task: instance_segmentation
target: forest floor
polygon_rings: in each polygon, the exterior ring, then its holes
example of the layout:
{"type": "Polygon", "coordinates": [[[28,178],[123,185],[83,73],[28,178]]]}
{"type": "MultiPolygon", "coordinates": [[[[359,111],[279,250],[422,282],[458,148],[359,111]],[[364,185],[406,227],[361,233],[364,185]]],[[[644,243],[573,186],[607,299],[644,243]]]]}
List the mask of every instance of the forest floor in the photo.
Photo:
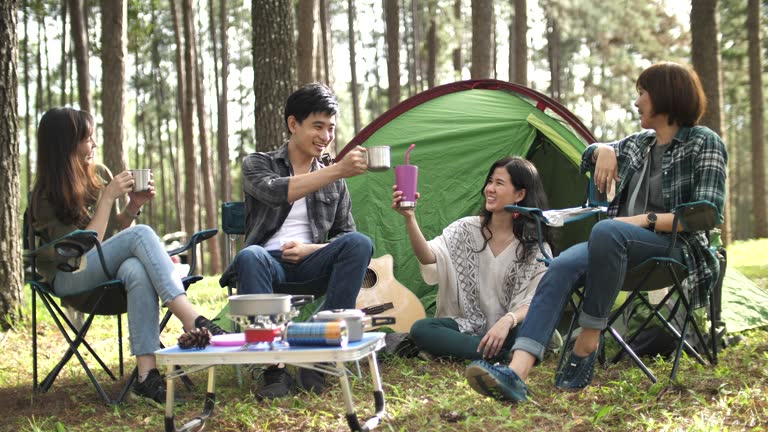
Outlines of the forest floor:
{"type": "MultiPolygon", "coordinates": [[[[768,328],[742,332],[743,341],[721,352],[716,367],[703,366],[685,356],[676,383],[665,379],[671,369],[671,360],[653,359],[648,362],[661,381],[653,385],[638,368],[626,361],[599,367],[591,387],[576,393],[558,391],[552,384],[557,358],[550,358],[534,370],[529,383],[533,400],[523,404],[501,403],[477,395],[465,382],[463,362],[430,362],[417,358],[379,357],[388,413],[379,428],[385,431],[496,431],[519,430],[554,431],[653,431],[768,430],[768,328]]],[[[0,431],[147,431],[164,429],[164,408],[134,397],[117,406],[105,405],[75,361],[70,362],[47,394],[32,393],[30,323],[27,319],[0,337],[0,431]]],[[[215,414],[206,422],[206,431],[348,431],[338,383],[321,395],[303,393],[273,401],[260,401],[254,396],[255,380],[246,372],[240,385],[234,367],[219,367],[216,372],[217,388],[215,414]]],[[[768,248],[768,239],[729,249],[730,264],[744,271],[763,288],[768,290],[768,263],[749,261],[768,248]]],[[[49,370],[62,354],[62,340],[50,319],[44,319],[37,333],[42,372],[49,370]]],[[[206,315],[216,315],[226,301],[226,294],[210,277],[190,290],[190,297],[206,315]]],[[[114,319],[98,318],[89,336],[96,351],[107,355],[107,363],[115,368],[118,363],[114,340],[114,319]]],[[[207,373],[198,372],[191,375],[197,390],[179,392],[186,402],[177,406],[175,412],[179,424],[196,416],[202,407],[207,373]]],[[[370,380],[365,366],[362,379],[350,378],[360,419],[373,414],[370,380]]],[[[174,343],[181,326],[173,320],[162,336],[166,345],[174,343]]],[[[126,378],[110,384],[107,392],[116,395],[126,378]]],[[[133,369],[133,361],[126,360],[126,376],[133,369]]],[[[96,373],[101,380],[108,379],[104,373],[96,373]]],[[[40,316],[45,312],[38,304],[40,316]]]]}

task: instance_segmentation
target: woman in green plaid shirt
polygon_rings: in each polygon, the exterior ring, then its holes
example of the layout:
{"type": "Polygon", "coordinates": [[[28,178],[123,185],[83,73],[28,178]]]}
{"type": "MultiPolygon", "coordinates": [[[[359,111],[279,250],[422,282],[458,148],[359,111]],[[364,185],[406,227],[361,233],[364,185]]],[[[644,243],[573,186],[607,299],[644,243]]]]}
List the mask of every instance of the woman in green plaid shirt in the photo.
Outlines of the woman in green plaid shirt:
{"type": "MultiPolygon", "coordinates": [[[[578,323],[583,328],[564,367],[556,376],[556,387],[580,390],[591,383],[600,338],[628,269],[651,257],[665,254],[670,244],[675,207],[684,203],[709,200],[717,209],[719,223],[723,220],[727,155],[725,147],[719,136],[708,128],[696,125],[706,109],[706,99],[697,74],[688,67],[673,63],[658,63],[641,72],[636,84],[638,96],[635,102],[643,131],[612,143],[597,143],[588,147],[582,157],[581,172],[592,171],[598,191],[609,192],[615,183],[615,196],[608,205],[608,219],[595,224],[588,241],[573,246],[554,259],[538,287],[527,316],[518,333],[509,367],[475,360],[467,369],[466,375],[470,385],[481,394],[505,400],[526,400],[528,391],[525,381],[533,366],[541,361],[547,343],[560,319],[564,305],[577,287],[585,286],[585,296],[578,323]]],[[[706,232],[680,232],[673,256],[688,266],[690,286],[700,288],[711,284],[717,264],[709,249],[706,232]]],[[[691,302],[697,306],[703,300],[695,295],[691,302]]]]}

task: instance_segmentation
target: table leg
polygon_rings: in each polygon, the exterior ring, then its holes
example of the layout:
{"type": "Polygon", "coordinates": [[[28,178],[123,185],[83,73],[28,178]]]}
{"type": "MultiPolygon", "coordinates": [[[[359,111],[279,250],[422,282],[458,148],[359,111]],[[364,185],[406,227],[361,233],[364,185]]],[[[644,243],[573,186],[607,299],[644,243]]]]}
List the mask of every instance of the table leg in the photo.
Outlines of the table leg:
{"type": "Polygon", "coordinates": [[[215,367],[211,366],[208,371],[208,382],[206,395],[202,412],[199,416],[188,422],[178,429],[176,426],[173,412],[175,400],[175,395],[174,380],[177,376],[173,376],[174,366],[170,364],[166,378],[167,384],[165,427],[165,432],[183,432],[195,430],[202,430],[206,419],[211,416],[215,405],[215,367]]]}
{"type": "MultiPolygon", "coordinates": [[[[349,427],[353,431],[370,431],[380,424],[385,411],[385,403],[383,389],[376,356],[375,351],[368,355],[368,360],[373,381],[374,387],[373,397],[374,395],[375,414],[361,425],[355,412],[350,386],[345,372],[340,377],[340,382],[346,409],[346,416],[349,427]]],[[[343,363],[337,361],[337,367],[341,370],[345,370],[343,363]]]]}

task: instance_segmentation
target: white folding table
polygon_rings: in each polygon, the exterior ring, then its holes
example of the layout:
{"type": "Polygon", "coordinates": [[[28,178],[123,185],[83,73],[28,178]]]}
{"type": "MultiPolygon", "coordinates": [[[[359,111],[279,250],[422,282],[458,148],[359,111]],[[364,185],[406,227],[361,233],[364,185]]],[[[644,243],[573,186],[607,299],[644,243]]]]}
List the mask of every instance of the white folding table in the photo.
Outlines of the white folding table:
{"type": "Polygon", "coordinates": [[[346,411],[346,418],[351,431],[367,431],[376,427],[380,422],[385,410],[385,403],[380,374],[377,361],[376,352],[384,346],[384,333],[371,332],[365,333],[361,341],[350,343],[343,347],[317,346],[298,346],[276,349],[255,349],[251,348],[210,346],[202,350],[189,349],[185,350],[176,346],[160,350],[155,353],[158,365],[167,366],[167,392],[165,418],[165,430],[169,432],[189,431],[204,427],[205,420],[212,415],[215,402],[215,366],[222,365],[255,364],[269,364],[282,363],[316,370],[339,378],[346,411]],[[173,412],[175,401],[175,379],[187,374],[208,368],[208,380],[206,397],[201,415],[177,428],[173,412]],[[361,424],[357,417],[344,363],[367,358],[374,387],[373,395],[375,410],[374,415],[361,424]],[[184,370],[177,370],[175,366],[185,366],[184,370]]]}

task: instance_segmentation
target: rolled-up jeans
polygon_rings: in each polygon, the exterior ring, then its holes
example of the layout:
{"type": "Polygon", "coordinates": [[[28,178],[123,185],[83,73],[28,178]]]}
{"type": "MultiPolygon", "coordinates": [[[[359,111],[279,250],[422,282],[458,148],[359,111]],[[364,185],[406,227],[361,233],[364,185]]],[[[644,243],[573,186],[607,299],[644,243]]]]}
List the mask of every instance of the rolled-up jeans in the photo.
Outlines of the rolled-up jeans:
{"type": "MultiPolygon", "coordinates": [[[[127,307],[131,353],[135,355],[151,354],[160,348],[159,335],[159,310],[158,297],[164,305],[181,295],[186,295],[181,280],[175,271],[174,265],[155,232],[147,225],[137,225],[121,231],[103,243],[102,248],[108,271],[115,277],[124,281],[127,297],[127,307]]],[[[72,273],[60,271],[56,275],[54,281],[54,289],[57,295],[62,297],[84,293],[93,290],[99,284],[108,280],[99,261],[97,250],[93,248],[84,255],[85,269],[72,273]]]]}
{"type": "MultiPolygon", "coordinates": [[[[579,243],[566,250],[553,260],[539,284],[531,303],[525,320],[520,328],[512,351],[521,350],[528,352],[537,358],[537,363],[542,360],[546,346],[559,322],[565,305],[577,287],[584,286],[584,298],[578,324],[584,328],[601,330],[605,328],[613,306],[624,282],[627,270],[654,256],[665,256],[671,241],[670,235],[656,233],[644,228],[617,220],[602,220],[593,227],[588,242],[579,243]]],[[[673,259],[682,260],[682,249],[677,245],[672,252],[673,259]]]]}
{"type": "Polygon", "coordinates": [[[253,294],[272,293],[276,285],[280,285],[290,294],[290,284],[303,284],[315,282],[319,285],[312,294],[317,295],[325,294],[326,298],[322,309],[353,309],[373,252],[373,246],[369,237],[357,232],[350,232],[342,235],[307,256],[298,263],[291,263],[281,260],[281,251],[268,251],[257,245],[248,246],[239,252],[232,261],[237,274],[239,294],[253,294]]]}

